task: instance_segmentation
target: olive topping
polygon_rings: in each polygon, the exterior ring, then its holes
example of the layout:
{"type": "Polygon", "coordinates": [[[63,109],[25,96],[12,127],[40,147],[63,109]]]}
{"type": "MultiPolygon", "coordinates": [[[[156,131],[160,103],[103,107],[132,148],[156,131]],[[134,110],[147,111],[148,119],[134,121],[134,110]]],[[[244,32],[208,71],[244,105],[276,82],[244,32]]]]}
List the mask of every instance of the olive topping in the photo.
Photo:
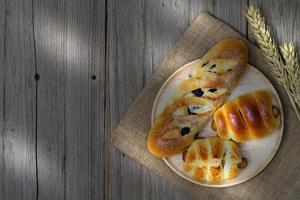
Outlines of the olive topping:
{"type": "Polygon", "coordinates": [[[210,70],[214,69],[216,66],[216,64],[214,64],[210,66],[209,69],[210,70]]]}
{"type": "Polygon", "coordinates": [[[218,90],[214,88],[212,88],[208,90],[209,92],[213,93],[218,90]]]}
{"type": "Polygon", "coordinates": [[[222,159],[221,163],[223,170],[225,165],[225,160],[223,159],[222,159]]]}
{"type": "Polygon", "coordinates": [[[183,127],[181,130],[181,135],[183,136],[189,133],[190,132],[190,128],[188,127],[183,127]]]}
{"type": "Polygon", "coordinates": [[[192,91],[191,91],[195,96],[200,97],[204,94],[204,93],[201,88],[197,88],[199,89],[196,89],[192,91]]]}
{"type": "Polygon", "coordinates": [[[201,67],[203,67],[209,63],[210,62],[205,62],[207,63],[203,63],[201,67]]]}
{"type": "Polygon", "coordinates": [[[207,71],[211,73],[217,73],[215,71],[211,71],[216,67],[216,64],[214,64],[210,66],[207,71]]]}
{"type": "Polygon", "coordinates": [[[232,71],[232,69],[228,69],[227,71],[230,72],[228,71],[232,71]]]}
{"type": "Polygon", "coordinates": [[[187,110],[189,115],[197,115],[197,113],[195,113],[191,112],[188,106],[187,105],[187,110]]]}

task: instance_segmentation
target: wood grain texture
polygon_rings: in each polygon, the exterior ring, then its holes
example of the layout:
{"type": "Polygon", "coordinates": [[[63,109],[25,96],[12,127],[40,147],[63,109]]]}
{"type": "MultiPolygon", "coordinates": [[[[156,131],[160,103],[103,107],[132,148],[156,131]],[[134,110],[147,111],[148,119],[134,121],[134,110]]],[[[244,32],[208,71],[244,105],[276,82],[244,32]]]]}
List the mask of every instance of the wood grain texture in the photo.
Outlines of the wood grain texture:
{"type": "Polygon", "coordinates": [[[243,15],[243,11],[245,7],[246,7],[248,3],[247,0],[200,0],[202,1],[195,0],[191,0],[190,5],[191,8],[190,17],[191,20],[195,18],[199,13],[199,12],[204,10],[208,12],[217,18],[226,23],[240,33],[246,35],[247,31],[247,23],[245,18],[243,15]]]}
{"type": "Polygon", "coordinates": [[[0,4],[0,80],[1,84],[0,89],[1,102],[0,105],[0,153],[1,157],[0,162],[0,171],[1,175],[0,186],[0,199],[11,200],[31,200],[36,198],[37,188],[35,161],[36,155],[36,135],[35,130],[36,120],[35,115],[36,93],[36,84],[34,78],[35,68],[34,45],[32,13],[32,6],[30,1],[24,0],[20,1],[16,0],[6,1],[2,0],[0,4]]]}
{"type": "MultiPolygon", "coordinates": [[[[111,130],[113,130],[135,97],[149,79],[161,61],[167,54],[170,50],[175,42],[180,36],[188,25],[188,13],[189,5],[183,1],[132,1],[109,1],[108,4],[108,64],[110,81],[107,85],[110,90],[110,97],[109,101],[111,125],[111,130]]],[[[110,191],[111,199],[162,199],[166,197],[172,199],[187,199],[184,195],[161,178],[156,176],[153,176],[151,172],[114,149],[111,149],[111,174],[110,191]]]]}
{"type": "Polygon", "coordinates": [[[66,17],[64,14],[66,5],[61,1],[35,1],[35,14],[34,12],[35,26],[37,71],[40,75],[40,80],[38,81],[37,100],[37,145],[38,187],[39,190],[38,199],[56,199],[60,200],[65,198],[65,182],[66,178],[64,158],[65,158],[65,134],[66,130],[65,119],[65,80],[64,82],[66,67],[66,37],[67,33],[66,24],[66,17]]]}
{"type": "Polygon", "coordinates": [[[35,31],[37,50],[37,70],[41,78],[38,83],[38,100],[37,109],[38,127],[37,147],[38,163],[39,199],[83,199],[104,199],[104,193],[104,98],[104,94],[105,57],[105,1],[87,1],[81,0],[71,1],[45,1],[35,1],[36,11],[34,16],[35,20],[35,31]]]}

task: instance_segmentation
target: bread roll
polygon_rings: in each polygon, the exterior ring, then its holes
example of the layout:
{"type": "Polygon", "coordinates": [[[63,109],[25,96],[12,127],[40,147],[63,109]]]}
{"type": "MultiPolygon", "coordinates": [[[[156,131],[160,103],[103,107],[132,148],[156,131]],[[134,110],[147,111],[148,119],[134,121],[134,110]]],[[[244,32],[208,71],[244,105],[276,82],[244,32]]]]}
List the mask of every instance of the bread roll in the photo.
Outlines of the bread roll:
{"type": "Polygon", "coordinates": [[[185,157],[184,168],[184,172],[190,177],[198,182],[219,183],[223,181],[235,178],[239,173],[240,169],[238,166],[242,161],[242,159],[238,145],[232,141],[227,140],[223,140],[217,137],[209,137],[205,139],[198,139],[194,141],[188,149],[185,157]]]}
{"type": "Polygon", "coordinates": [[[274,102],[271,93],[265,90],[261,90],[255,92],[246,94],[239,97],[231,101],[226,103],[215,112],[214,117],[214,121],[217,133],[220,138],[225,139],[231,139],[235,141],[241,143],[253,139],[258,139],[263,137],[267,135],[275,128],[279,126],[280,122],[279,111],[274,102]]]}
{"type": "Polygon", "coordinates": [[[215,46],[200,60],[194,62],[194,69],[191,75],[179,85],[173,97],[168,104],[156,119],[149,133],[147,143],[149,151],[154,155],[160,157],[168,157],[179,153],[186,149],[193,141],[198,133],[215,111],[223,102],[237,82],[247,63],[248,52],[247,47],[242,41],[234,39],[230,39],[222,41],[215,46]]]}

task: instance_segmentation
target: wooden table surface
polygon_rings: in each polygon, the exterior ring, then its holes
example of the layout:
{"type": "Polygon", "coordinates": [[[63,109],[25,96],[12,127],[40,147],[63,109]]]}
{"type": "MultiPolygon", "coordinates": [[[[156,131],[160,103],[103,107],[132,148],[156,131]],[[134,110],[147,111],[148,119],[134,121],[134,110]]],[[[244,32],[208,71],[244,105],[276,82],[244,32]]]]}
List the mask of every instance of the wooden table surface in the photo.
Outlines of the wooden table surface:
{"type": "Polygon", "coordinates": [[[243,12],[244,7],[250,4],[259,5],[278,42],[293,41],[300,48],[300,2],[296,0],[285,1],[231,0],[192,0],[186,1],[158,0],[5,0],[0,0],[0,63],[0,94],[1,98],[0,109],[0,174],[0,200],[86,200],[113,199],[117,200],[164,199],[173,199],[184,200],[189,198],[175,187],[112,147],[109,142],[112,132],[136,96],[142,89],[194,17],[202,10],[206,10],[227,23],[252,40],[243,12]]]}

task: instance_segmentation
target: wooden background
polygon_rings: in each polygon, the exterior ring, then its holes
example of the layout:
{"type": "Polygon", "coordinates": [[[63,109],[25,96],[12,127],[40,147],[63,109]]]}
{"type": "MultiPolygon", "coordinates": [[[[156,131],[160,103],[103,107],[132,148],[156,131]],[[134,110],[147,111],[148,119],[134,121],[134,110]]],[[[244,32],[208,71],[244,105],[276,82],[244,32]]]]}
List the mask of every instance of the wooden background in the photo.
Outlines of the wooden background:
{"type": "Polygon", "coordinates": [[[259,5],[278,41],[292,41],[300,48],[300,3],[296,0],[265,1],[251,0],[191,0],[187,1],[155,0],[6,0],[0,0],[0,95],[1,99],[0,108],[0,200],[86,200],[113,199],[118,200],[149,199],[173,199],[184,200],[189,198],[179,190],[112,147],[109,142],[112,132],[131,103],[147,82],[189,24],[199,11],[206,10],[227,23],[253,41],[242,11],[249,4],[259,5]]]}

